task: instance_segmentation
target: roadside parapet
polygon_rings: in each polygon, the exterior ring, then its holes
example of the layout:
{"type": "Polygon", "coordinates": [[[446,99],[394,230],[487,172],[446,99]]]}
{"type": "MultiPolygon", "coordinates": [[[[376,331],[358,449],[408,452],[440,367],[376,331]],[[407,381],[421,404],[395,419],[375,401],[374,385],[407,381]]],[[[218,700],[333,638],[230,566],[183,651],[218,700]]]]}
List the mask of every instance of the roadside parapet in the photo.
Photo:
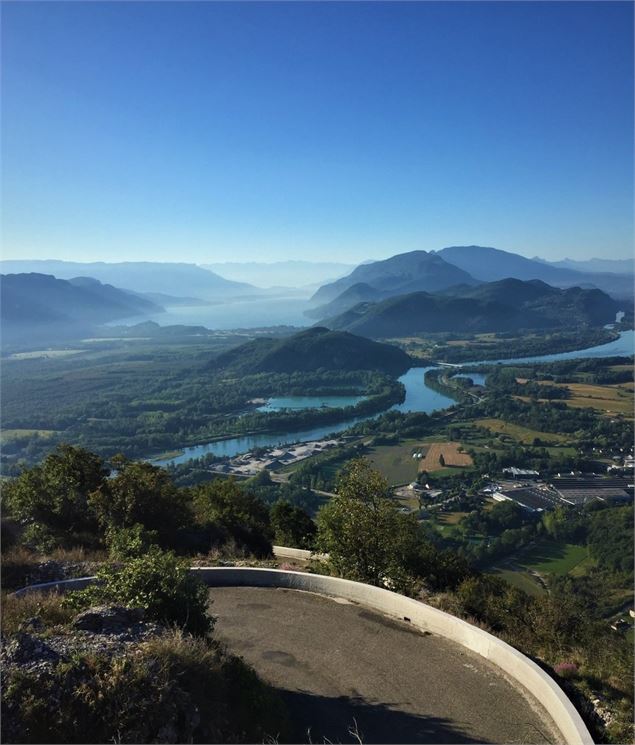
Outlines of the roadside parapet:
{"type": "MultiPolygon", "coordinates": [[[[556,682],[534,662],[517,650],[491,634],[458,618],[426,604],[382,588],[335,577],[302,572],[263,568],[237,567],[193,567],[190,571],[209,587],[245,586],[292,589],[345,599],[380,612],[387,616],[411,623],[415,628],[446,638],[467,648],[493,663],[540,702],[560,732],[565,745],[593,745],[593,740],[577,710],[556,682]]],[[[95,580],[94,576],[33,585],[16,591],[17,596],[34,591],[69,591],[83,588],[95,580]]],[[[299,549],[285,549],[289,551],[302,551],[299,549]]]]}

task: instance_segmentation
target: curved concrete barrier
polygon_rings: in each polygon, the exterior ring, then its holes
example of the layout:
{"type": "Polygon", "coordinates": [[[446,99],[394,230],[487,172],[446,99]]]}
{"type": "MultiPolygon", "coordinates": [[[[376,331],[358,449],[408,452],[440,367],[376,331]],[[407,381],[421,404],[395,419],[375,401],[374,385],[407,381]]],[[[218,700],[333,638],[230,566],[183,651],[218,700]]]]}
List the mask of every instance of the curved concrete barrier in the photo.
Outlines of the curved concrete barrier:
{"type": "Polygon", "coordinates": [[[543,706],[553,720],[567,745],[591,745],[593,740],[577,710],[556,682],[531,660],[514,648],[490,634],[458,618],[420,602],[381,588],[338,578],[299,572],[254,568],[202,568],[192,570],[207,586],[239,586],[276,587],[307,591],[329,596],[343,598],[376,610],[391,617],[408,621],[418,628],[452,640],[491,661],[533,695],[543,706]]]}
{"type": "Polygon", "coordinates": [[[273,545],[272,547],[273,555],[277,558],[284,558],[308,561],[312,559],[322,561],[328,558],[328,554],[315,553],[309,550],[273,545]]]}
{"type": "Polygon", "coordinates": [[[15,591],[13,594],[16,598],[32,592],[65,592],[83,589],[94,582],[98,578],[94,576],[85,577],[53,581],[30,585],[15,591]]]}
{"type": "MultiPolygon", "coordinates": [[[[420,602],[385,589],[339,578],[300,572],[261,568],[209,567],[194,567],[190,571],[209,587],[246,586],[293,589],[346,599],[375,610],[390,617],[406,621],[421,630],[433,633],[462,645],[492,662],[536,698],[551,717],[567,745],[593,745],[593,740],[577,710],[556,682],[528,657],[496,637],[456,617],[420,602]]],[[[34,591],[64,591],[78,589],[90,583],[95,578],[83,578],[35,585],[16,591],[16,595],[34,591]]]]}

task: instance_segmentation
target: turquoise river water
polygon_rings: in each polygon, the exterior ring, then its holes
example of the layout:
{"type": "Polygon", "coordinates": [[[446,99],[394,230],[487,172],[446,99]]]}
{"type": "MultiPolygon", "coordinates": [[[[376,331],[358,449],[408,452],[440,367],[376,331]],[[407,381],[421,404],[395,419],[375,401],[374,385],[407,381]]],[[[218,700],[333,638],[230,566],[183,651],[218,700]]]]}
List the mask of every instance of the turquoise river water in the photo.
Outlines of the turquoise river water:
{"type": "MultiPolygon", "coordinates": [[[[200,445],[184,448],[183,453],[175,457],[159,461],[160,465],[177,464],[212,453],[218,456],[232,456],[260,447],[271,447],[321,439],[331,434],[336,434],[361,421],[371,418],[375,415],[352,418],[342,422],[293,432],[283,433],[250,435],[219,440],[200,445]]],[[[425,373],[434,367],[413,367],[398,379],[405,385],[405,399],[402,404],[394,405],[391,409],[406,412],[422,412],[429,413],[446,408],[454,404],[454,400],[425,386],[425,373]]],[[[619,338],[609,343],[581,350],[531,357],[470,362],[463,365],[548,361],[581,358],[593,358],[613,356],[628,356],[634,353],[635,341],[634,330],[621,332],[619,338]]],[[[270,399],[261,410],[274,411],[284,407],[299,409],[325,405],[330,406],[342,406],[353,405],[363,397],[334,397],[283,397],[270,399]]],[[[469,373],[475,383],[483,383],[484,375],[469,373]]]]}

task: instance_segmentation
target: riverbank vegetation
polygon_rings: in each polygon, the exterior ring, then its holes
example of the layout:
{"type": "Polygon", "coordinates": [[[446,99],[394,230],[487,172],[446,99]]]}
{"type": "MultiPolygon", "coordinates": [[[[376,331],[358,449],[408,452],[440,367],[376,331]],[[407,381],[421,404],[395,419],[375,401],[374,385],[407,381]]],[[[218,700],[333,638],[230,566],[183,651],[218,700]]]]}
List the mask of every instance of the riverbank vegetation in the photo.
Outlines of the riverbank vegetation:
{"type": "Polygon", "coordinates": [[[473,333],[443,333],[409,337],[393,338],[386,340],[399,346],[412,356],[420,359],[427,364],[433,361],[452,363],[461,363],[476,360],[490,360],[525,357],[567,352],[610,342],[618,338],[619,332],[613,329],[581,327],[575,330],[532,332],[520,333],[511,331],[507,332],[473,333]]]}
{"type": "Polygon", "coordinates": [[[394,377],[375,370],[330,370],[321,368],[310,371],[268,372],[234,375],[210,367],[209,360],[222,346],[218,339],[209,352],[205,345],[141,346],[132,351],[124,345],[108,352],[102,350],[70,358],[16,360],[4,366],[2,379],[3,417],[2,456],[5,474],[15,473],[17,461],[37,462],[61,442],[73,442],[89,448],[107,457],[121,451],[130,457],[146,457],[219,438],[266,432],[286,432],[338,423],[354,417],[375,414],[403,400],[403,388],[394,377]],[[354,406],[270,412],[259,412],[254,400],[293,395],[310,396],[365,396],[354,406]]]}
{"type": "MultiPolygon", "coordinates": [[[[40,630],[27,632],[44,644],[70,622],[70,611],[116,603],[142,611],[144,624],[176,623],[180,628],[175,643],[162,641],[160,663],[166,672],[165,686],[173,690],[179,675],[190,676],[195,661],[179,664],[179,650],[199,643],[180,639],[209,639],[212,623],[203,611],[203,595],[184,570],[185,564],[235,561],[272,565],[271,542],[319,549],[330,554],[329,563],[311,568],[376,584],[384,584],[476,622],[541,661],[570,694],[599,740],[623,742],[632,710],[632,654],[626,639],[609,628],[605,614],[625,601],[624,589],[632,580],[632,567],[624,558],[632,555],[632,507],[560,508],[541,517],[526,512],[513,503],[481,504],[473,488],[456,490],[461,516],[443,531],[400,510],[384,477],[365,460],[354,459],[336,476],[335,495],[318,512],[314,522],[304,510],[278,498],[270,507],[266,499],[276,487],[266,475],[240,484],[224,478],[186,488],[175,486],[166,470],[117,457],[109,463],[82,449],[65,447],[9,483],[4,494],[3,576],[6,590],[38,580],[38,571],[52,571],[47,557],[58,556],[51,579],[97,572],[103,582],[68,598],[61,607],[9,601],[3,623],[9,637],[27,621],[40,630]],[[466,550],[478,536],[486,547],[528,546],[526,565],[545,576],[543,591],[530,595],[489,573],[490,548],[480,557],[466,550]],[[575,546],[591,559],[580,574],[573,571],[584,562],[545,551],[546,546],[575,546]],[[599,696],[610,717],[601,720],[589,700],[599,696]]],[[[88,664],[81,653],[69,667],[55,667],[55,679],[68,694],[65,706],[76,699],[74,679],[89,687],[105,708],[84,699],[79,709],[63,709],[50,733],[59,740],[77,711],[98,733],[104,731],[103,715],[119,717],[119,692],[131,685],[128,672],[145,687],[143,669],[127,667],[111,686],[111,657],[88,664]]],[[[18,673],[4,700],[11,722],[17,715],[23,742],[47,728],[45,708],[17,707],[17,695],[48,700],[51,678],[18,673]]],[[[276,708],[276,697],[243,666],[239,676],[246,676],[245,692],[270,702],[282,734],[285,713],[276,708]]],[[[236,736],[237,742],[269,730],[273,720],[256,707],[247,721],[256,728],[236,736]]],[[[219,697],[230,696],[230,719],[243,704],[231,694],[233,684],[220,673],[215,677],[219,697]]],[[[155,689],[126,699],[132,711],[154,711],[155,689]]],[[[142,665],[156,658],[156,646],[141,646],[136,654],[142,665]]],[[[196,743],[210,732],[195,726],[189,736],[196,743]]],[[[193,693],[186,687],[178,700],[189,702],[193,693]]],[[[477,485],[477,466],[468,476],[477,485]]],[[[91,740],[83,727],[78,730],[86,742],[91,740]]],[[[200,718],[212,727],[211,713],[200,718]]],[[[439,424],[426,417],[429,428],[439,424]]]]}

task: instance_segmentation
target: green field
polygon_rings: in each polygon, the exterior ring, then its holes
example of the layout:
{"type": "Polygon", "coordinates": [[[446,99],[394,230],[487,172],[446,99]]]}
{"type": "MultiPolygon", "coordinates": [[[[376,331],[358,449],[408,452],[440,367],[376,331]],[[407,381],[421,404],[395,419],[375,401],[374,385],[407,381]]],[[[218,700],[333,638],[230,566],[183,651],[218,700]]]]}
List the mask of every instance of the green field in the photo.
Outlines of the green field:
{"type": "Polygon", "coordinates": [[[586,547],[574,544],[554,541],[542,541],[521,551],[517,554],[497,563],[487,571],[504,579],[512,585],[528,593],[536,596],[545,593],[540,580],[535,574],[543,576],[548,574],[557,575],[570,574],[574,576],[582,576],[595,562],[588,556],[586,547]]]}
{"type": "Polygon", "coordinates": [[[588,558],[587,549],[583,546],[551,541],[547,541],[533,546],[524,551],[514,559],[514,563],[528,569],[532,569],[541,574],[549,574],[563,575],[568,573],[588,558]]]}
{"type": "Polygon", "coordinates": [[[553,433],[547,433],[534,430],[516,424],[503,421],[496,419],[479,419],[474,421],[474,424],[488,429],[492,432],[499,434],[504,434],[524,444],[532,444],[535,438],[537,438],[544,442],[558,443],[570,439],[570,437],[553,433]]]}
{"type": "Polygon", "coordinates": [[[456,525],[469,513],[462,511],[458,511],[454,512],[437,512],[435,520],[438,524],[447,525],[456,525]]]}
{"type": "Polygon", "coordinates": [[[521,571],[517,571],[509,569],[492,569],[489,573],[503,579],[511,585],[523,591],[532,596],[537,597],[546,593],[544,589],[529,573],[521,571]]]}
{"type": "Polygon", "coordinates": [[[396,445],[382,445],[371,448],[367,456],[370,461],[384,476],[388,481],[390,485],[405,484],[416,480],[418,469],[419,461],[412,458],[413,451],[421,444],[421,440],[408,440],[396,445]]]}

